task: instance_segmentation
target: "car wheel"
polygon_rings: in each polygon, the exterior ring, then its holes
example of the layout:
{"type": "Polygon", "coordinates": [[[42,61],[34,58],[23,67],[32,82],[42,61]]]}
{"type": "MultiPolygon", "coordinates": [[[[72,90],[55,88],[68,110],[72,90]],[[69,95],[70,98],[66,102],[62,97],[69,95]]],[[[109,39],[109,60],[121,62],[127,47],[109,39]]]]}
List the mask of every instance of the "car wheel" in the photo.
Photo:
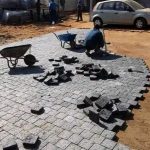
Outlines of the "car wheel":
{"type": "Polygon", "coordinates": [[[139,18],[135,20],[135,25],[137,29],[144,29],[142,28],[146,27],[146,20],[143,18],[139,18]]]}
{"type": "Polygon", "coordinates": [[[97,24],[101,26],[102,28],[103,24],[103,23],[101,19],[100,18],[96,18],[93,20],[94,24],[97,24]]]}

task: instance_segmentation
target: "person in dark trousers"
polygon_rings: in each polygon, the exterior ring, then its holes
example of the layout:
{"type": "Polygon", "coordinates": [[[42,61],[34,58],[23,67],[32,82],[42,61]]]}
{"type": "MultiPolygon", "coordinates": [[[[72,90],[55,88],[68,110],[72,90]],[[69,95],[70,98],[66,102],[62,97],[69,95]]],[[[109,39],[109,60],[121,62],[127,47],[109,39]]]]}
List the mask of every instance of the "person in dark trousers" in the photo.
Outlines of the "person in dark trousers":
{"type": "Polygon", "coordinates": [[[82,13],[83,5],[83,1],[82,0],[78,0],[77,7],[77,21],[83,21],[82,13]]]}
{"type": "Polygon", "coordinates": [[[102,32],[100,30],[100,25],[96,24],[94,24],[94,28],[88,33],[85,39],[85,41],[84,45],[86,49],[86,52],[87,56],[91,56],[90,51],[93,50],[96,52],[94,53],[101,54],[102,54],[102,50],[101,49],[104,45],[105,44],[102,32]]]}
{"type": "Polygon", "coordinates": [[[37,16],[37,20],[40,21],[41,19],[40,14],[41,16],[41,4],[40,0],[37,0],[36,6],[37,16]]]}
{"type": "Polygon", "coordinates": [[[54,21],[55,24],[58,20],[58,13],[57,15],[58,4],[55,3],[54,0],[51,0],[49,4],[50,20],[51,25],[54,21]]]}

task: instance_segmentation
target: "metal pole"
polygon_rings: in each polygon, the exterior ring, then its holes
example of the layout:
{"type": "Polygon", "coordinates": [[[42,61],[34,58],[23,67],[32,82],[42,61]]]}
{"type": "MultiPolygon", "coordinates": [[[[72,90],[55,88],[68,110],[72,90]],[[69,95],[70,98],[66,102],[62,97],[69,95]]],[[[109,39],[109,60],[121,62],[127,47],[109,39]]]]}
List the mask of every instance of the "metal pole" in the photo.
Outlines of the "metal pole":
{"type": "Polygon", "coordinates": [[[89,19],[91,22],[92,18],[92,12],[93,4],[93,0],[90,0],[90,17],[89,19]]]}

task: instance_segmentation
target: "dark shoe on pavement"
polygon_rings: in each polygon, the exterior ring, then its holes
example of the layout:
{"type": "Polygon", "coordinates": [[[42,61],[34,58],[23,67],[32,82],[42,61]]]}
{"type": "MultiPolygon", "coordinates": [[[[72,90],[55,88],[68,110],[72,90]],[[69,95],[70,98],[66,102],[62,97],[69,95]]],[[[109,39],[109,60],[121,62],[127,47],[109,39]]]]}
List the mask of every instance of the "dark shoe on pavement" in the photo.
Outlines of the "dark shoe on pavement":
{"type": "Polygon", "coordinates": [[[92,56],[91,55],[89,51],[87,51],[85,52],[88,57],[92,56]]]}

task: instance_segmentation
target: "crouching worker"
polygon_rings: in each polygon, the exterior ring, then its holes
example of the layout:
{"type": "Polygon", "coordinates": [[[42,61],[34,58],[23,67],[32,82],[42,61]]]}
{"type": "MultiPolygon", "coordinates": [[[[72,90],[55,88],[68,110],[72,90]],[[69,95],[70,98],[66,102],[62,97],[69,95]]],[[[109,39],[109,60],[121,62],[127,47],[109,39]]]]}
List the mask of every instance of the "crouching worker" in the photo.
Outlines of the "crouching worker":
{"type": "Polygon", "coordinates": [[[91,56],[90,51],[93,50],[95,51],[95,53],[101,54],[103,53],[101,49],[104,45],[104,40],[102,32],[100,30],[100,25],[96,24],[94,24],[94,28],[89,32],[85,39],[85,43],[84,44],[86,45],[84,45],[86,49],[86,52],[87,56],[91,56]]]}

